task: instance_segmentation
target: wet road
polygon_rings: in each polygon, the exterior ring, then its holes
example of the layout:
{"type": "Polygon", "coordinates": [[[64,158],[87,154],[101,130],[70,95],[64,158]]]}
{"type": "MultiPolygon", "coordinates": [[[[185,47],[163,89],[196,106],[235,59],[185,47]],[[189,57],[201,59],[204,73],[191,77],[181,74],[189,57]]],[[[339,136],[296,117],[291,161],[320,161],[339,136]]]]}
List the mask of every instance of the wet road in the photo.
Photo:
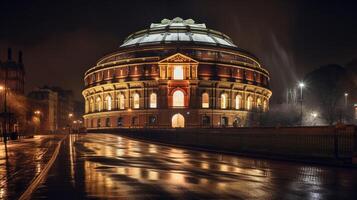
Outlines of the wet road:
{"type": "Polygon", "coordinates": [[[22,139],[18,141],[10,141],[7,146],[7,150],[6,152],[2,141],[0,144],[0,199],[17,199],[24,192],[35,176],[36,176],[41,172],[48,161],[52,155],[55,148],[64,135],[44,135],[42,136],[36,136],[31,139],[22,139]]]}
{"type": "Polygon", "coordinates": [[[357,170],[340,168],[326,167],[289,162],[283,162],[223,155],[181,149],[140,142],[109,134],[88,134],[86,135],[70,135],[63,144],[59,157],[50,171],[48,177],[32,196],[33,199],[265,199],[357,199],[357,170]]]}

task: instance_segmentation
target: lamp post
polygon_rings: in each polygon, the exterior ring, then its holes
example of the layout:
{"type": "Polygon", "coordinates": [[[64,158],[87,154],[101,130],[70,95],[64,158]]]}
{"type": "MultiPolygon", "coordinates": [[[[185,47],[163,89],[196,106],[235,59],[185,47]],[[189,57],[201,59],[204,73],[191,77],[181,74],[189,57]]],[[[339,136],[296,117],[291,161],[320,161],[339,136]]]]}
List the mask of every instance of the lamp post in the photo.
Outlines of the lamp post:
{"type": "Polygon", "coordinates": [[[347,109],[348,101],[348,96],[349,94],[348,93],[344,93],[345,101],[345,106],[347,109]]]}
{"type": "Polygon", "coordinates": [[[302,126],[303,122],[303,89],[305,86],[304,82],[300,82],[298,85],[300,89],[300,126],[302,126]]]}
{"type": "Polygon", "coordinates": [[[72,121],[73,113],[69,113],[68,115],[69,121],[68,125],[68,129],[69,135],[71,133],[72,121]]]}
{"type": "MultiPolygon", "coordinates": [[[[34,110],[34,114],[38,117],[39,122],[38,125],[39,128],[41,125],[41,111],[40,110],[36,110],[35,112],[34,110]]],[[[35,127],[35,131],[34,131],[36,134],[37,130],[37,124],[35,127]]]]}
{"type": "Polygon", "coordinates": [[[348,101],[348,97],[349,95],[346,91],[344,94],[345,106],[344,111],[344,115],[345,123],[347,123],[347,113],[348,101]]]}
{"type": "Polygon", "coordinates": [[[4,109],[3,115],[4,119],[3,120],[3,139],[5,147],[6,149],[7,139],[7,135],[6,137],[7,133],[7,102],[6,97],[7,99],[6,90],[6,78],[5,80],[5,86],[0,85],[0,92],[3,92],[4,94],[4,107],[3,111],[4,109]]]}

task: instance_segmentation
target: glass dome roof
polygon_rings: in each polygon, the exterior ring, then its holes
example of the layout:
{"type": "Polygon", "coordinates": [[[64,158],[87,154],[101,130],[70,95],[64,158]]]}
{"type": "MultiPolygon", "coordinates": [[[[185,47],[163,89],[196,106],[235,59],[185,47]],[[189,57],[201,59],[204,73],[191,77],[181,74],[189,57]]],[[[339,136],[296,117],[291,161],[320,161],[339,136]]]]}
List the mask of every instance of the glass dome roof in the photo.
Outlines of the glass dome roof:
{"type": "Polygon", "coordinates": [[[152,44],[172,43],[183,42],[189,43],[189,42],[201,44],[205,44],[217,46],[237,47],[228,36],[220,32],[209,29],[207,29],[205,24],[197,24],[191,19],[184,20],[181,18],[177,17],[171,20],[167,19],[163,19],[160,23],[152,23],[149,29],[144,30],[134,33],[127,37],[123,44],[119,47],[138,46],[152,44]]]}

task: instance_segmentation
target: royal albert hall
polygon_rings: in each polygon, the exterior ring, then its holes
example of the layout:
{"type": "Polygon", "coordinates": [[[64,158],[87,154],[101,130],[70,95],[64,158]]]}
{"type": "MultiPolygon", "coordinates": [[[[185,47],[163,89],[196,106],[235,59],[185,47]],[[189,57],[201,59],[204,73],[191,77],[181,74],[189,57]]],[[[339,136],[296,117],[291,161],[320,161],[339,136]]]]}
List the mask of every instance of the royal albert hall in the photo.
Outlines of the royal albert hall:
{"type": "Polygon", "coordinates": [[[154,23],[147,29],[130,34],[117,50],[99,59],[95,66],[86,71],[84,76],[85,88],[82,93],[85,100],[85,113],[84,118],[85,126],[88,130],[95,129],[124,128],[131,127],[144,128],[218,127],[247,126],[249,114],[267,111],[272,92],[269,88],[269,74],[254,55],[240,48],[226,35],[220,32],[207,28],[205,24],[199,24],[191,19],[184,20],[177,17],[172,20],[164,19],[159,23],[154,23]]]}

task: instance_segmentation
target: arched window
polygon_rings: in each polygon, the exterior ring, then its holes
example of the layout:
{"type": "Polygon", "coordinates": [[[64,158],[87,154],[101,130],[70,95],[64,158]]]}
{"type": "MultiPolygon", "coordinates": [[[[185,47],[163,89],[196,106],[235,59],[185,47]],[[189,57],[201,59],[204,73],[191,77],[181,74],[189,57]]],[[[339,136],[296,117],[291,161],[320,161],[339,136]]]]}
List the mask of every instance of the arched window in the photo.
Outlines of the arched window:
{"type": "Polygon", "coordinates": [[[242,103],[242,99],[241,95],[236,95],[235,100],[235,108],[237,109],[241,109],[242,105],[241,107],[242,103]]]}
{"type": "Polygon", "coordinates": [[[90,110],[91,112],[95,112],[95,107],[93,98],[91,98],[90,101],[90,110]]]}
{"type": "Polygon", "coordinates": [[[228,103],[227,94],[226,93],[222,93],[221,96],[221,109],[226,109],[228,107],[228,103]]]}
{"type": "Polygon", "coordinates": [[[106,96],[106,97],[104,106],[105,110],[110,110],[108,111],[112,110],[112,99],[110,95],[106,96]]]}
{"type": "Polygon", "coordinates": [[[119,94],[118,97],[118,101],[117,99],[118,103],[118,109],[124,109],[125,107],[125,99],[123,94],[119,94]]]}
{"type": "Polygon", "coordinates": [[[175,67],[174,65],[173,75],[173,79],[176,80],[183,80],[184,73],[183,68],[184,67],[180,65],[176,65],[175,67]]]}
{"type": "Polygon", "coordinates": [[[180,90],[178,90],[174,92],[173,95],[173,107],[183,107],[184,105],[184,93],[180,90]]]}
{"type": "Polygon", "coordinates": [[[258,103],[256,105],[258,110],[260,110],[258,111],[262,110],[262,102],[260,98],[258,98],[256,103],[258,103]]]}
{"type": "Polygon", "coordinates": [[[265,99],[263,102],[263,111],[267,111],[267,101],[265,99]]]}
{"type": "Polygon", "coordinates": [[[151,93],[150,98],[150,108],[157,108],[157,97],[156,93],[151,93]]]}
{"type": "Polygon", "coordinates": [[[247,110],[251,110],[252,109],[253,99],[250,95],[247,99],[247,107],[246,105],[247,110]]]}
{"type": "Polygon", "coordinates": [[[209,108],[209,96],[207,92],[206,92],[202,94],[202,108],[209,108]]]}
{"type": "Polygon", "coordinates": [[[185,120],[184,116],[178,113],[174,115],[173,115],[171,120],[172,122],[172,128],[181,128],[185,127],[185,120]]]}
{"type": "Polygon", "coordinates": [[[140,98],[138,93],[135,93],[133,96],[133,108],[136,109],[140,108],[140,98]]]}
{"type": "Polygon", "coordinates": [[[101,111],[102,109],[102,102],[100,97],[97,97],[96,102],[96,111],[101,111]]]}

